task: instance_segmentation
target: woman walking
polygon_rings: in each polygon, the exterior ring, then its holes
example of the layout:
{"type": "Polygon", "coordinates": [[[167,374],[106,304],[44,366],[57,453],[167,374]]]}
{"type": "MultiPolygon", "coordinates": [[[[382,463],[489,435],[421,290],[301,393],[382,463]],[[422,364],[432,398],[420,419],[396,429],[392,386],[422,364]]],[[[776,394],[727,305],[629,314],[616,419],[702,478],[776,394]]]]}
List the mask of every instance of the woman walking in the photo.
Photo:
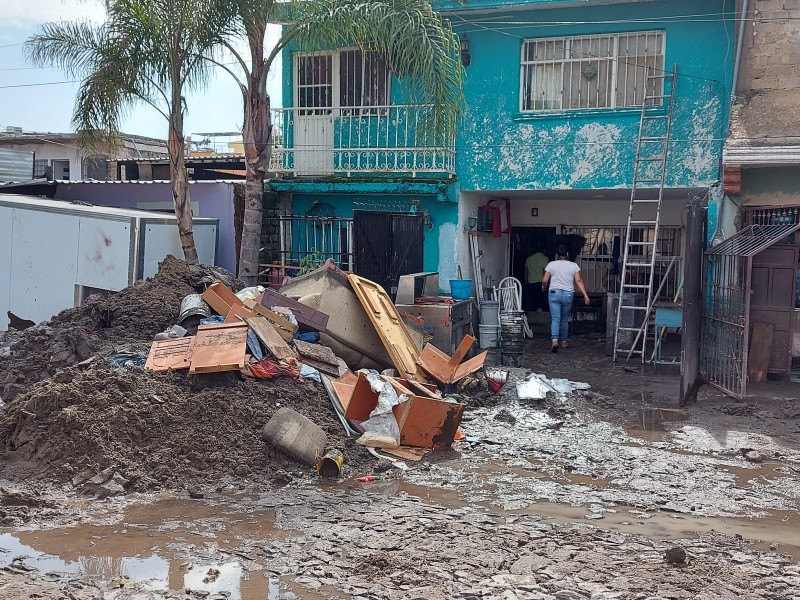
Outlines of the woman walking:
{"type": "Polygon", "coordinates": [[[545,269],[545,273],[542,282],[542,290],[545,291],[549,285],[548,299],[551,316],[551,352],[558,352],[560,340],[561,348],[567,349],[568,327],[568,321],[573,301],[576,286],[583,296],[585,302],[588,306],[590,301],[580,274],[580,267],[568,259],[568,250],[563,244],[556,249],[556,260],[549,262],[545,269]]]}

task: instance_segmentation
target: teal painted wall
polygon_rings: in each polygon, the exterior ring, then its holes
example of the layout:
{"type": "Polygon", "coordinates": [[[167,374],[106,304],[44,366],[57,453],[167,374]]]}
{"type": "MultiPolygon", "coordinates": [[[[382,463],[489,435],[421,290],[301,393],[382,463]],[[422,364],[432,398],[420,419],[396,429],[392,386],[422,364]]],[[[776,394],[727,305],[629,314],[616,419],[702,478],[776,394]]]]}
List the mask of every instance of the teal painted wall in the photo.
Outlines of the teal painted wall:
{"type": "MultiPolygon", "coordinates": [[[[677,63],[680,74],[677,85],[667,185],[679,187],[704,186],[717,180],[722,144],[726,133],[734,51],[733,0],[713,0],[701,4],[688,0],[658,1],[606,5],[586,1],[580,8],[525,10],[488,14],[466,10],[454,11],[452,19],[458,33],[466,32],[471,42],[471,65],[466,68],[465,90],[467,112],[457,139],[457,174],[463,190],[566,189],[630,187],[640,113],[638,109],[616,109],[575,110],[533,115],[520,113],[520,57],[523,39],[654,30],[666,31],[666,67],[677,63]],[[698,14],[716,14],[707,21],[679,16],[698,14]]],[[[509,4],[504,2],[477,3],[470,0],[466,7],[509,4]]]]}
{"type": "Polygon", "coordinates": [[[423,254],[424,271],[441,271],[440,285],[443,290],[450,291],[446,281],[454,277],[457,270],[456,259],[456,225],[458,218],[458,207],[456,203],[437,200],[435,196],[425,195],[380,195],[355,193],[349,194],[317,194],[295,193],[292,198],[292,212],[296,215],[304,215],[316,200],[335,207],[337,217],[350,218],[359,203],[369,205],[379,203],[384,203],[390,206],[409,206],[411,200],[416,199],[420,201],[419,210],[428,210],[430,217],[431,228],[425,231],[423,254]]]}

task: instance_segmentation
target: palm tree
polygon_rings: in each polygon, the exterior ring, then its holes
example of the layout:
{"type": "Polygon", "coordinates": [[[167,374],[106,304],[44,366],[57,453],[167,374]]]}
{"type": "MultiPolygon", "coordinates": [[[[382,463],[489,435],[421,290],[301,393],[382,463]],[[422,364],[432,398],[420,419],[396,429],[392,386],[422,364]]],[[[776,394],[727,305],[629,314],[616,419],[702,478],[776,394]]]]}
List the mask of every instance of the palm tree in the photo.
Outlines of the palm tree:
{"type": "Polygon", "coordinates": [[[246,184],[244,222],[239,261],[239,277],[250,284],[257,278],[261,236],[263,189],[265,176],[270,162],[272,127],[270,98],[266,89],[267,77],[279,53],[291,43],[312,49],[333,48],[354,44],[378,53],[397,76],[408,82],[413,100],[433,106],[427,123],[429,135],[446,140],[452,134],[462,101],[461,68],[458,39],[448,24],[437,15],[426,0],[306,0],[290,4],[273,0],[235,0],[235,33],[222,44],[234,57],[238,70],[220,61],[213,61],[234,76],[241,90],[244,107],[243,137],[246,161],[246,184]],[[269,24],[283,24],[282,36],[269,52],[265,52],[265,34],[269,24]],[[249,60],[236,49],[236,38],[248,40],[249,60]]]}
{"type": "Polygon", "coordinates": [[[98,25],[83,21],[47,23],[25,43],[26,55],[35,66],[57,66],[73,77],[81,79],[72,118],[72,126],[81,133],[81,143],[87,147],[97,147],[103,144],[114,145],[118,142],[120,120],[136,106],[144,103],[156,109],[168,122],[168,149],[172,193],[184,258],[191,263],[199,262],[192,230],[192,215],[185,164],[183,121],[185,113],[185,93],[202,86],[208,73],[207,64],[204,60],[225,32],[230,17],[217,3],[206,0],[106,0],[107,19],[98,25]]]}

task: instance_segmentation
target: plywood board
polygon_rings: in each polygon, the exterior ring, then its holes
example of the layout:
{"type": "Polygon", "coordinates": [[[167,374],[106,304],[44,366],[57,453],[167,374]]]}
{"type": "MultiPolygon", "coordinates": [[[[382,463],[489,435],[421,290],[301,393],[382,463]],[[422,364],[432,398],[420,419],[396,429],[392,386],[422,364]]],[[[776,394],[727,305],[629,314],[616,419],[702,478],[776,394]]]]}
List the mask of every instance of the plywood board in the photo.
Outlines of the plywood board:
{"type": "Polygon", "coordinates": [[[160,372],[162,371],[188,369],[191,363],[192,353],[196,337],[183,337],[183,338],[153,341],[145,366],[146,369],[160,372]]]}
{"type": "Polygon", "coordinates": [[[207,288],[200,297],[219,314],[223,316],[227,316],[233,306],[239,306],[243,304],[241,300],[226,286],[221,282],[217,281],[207,288]]]}
{"type": "Polygon", "coordinates": [[[323,373],[330,375],[337,378],[349,369],[345,366],[343,367],[338,364],[332,365],[306,357],[302,357],[298,360],[300,362],[314,368],[323,373]]]}
{"type": "Polygon", "coordinates": [[[427,375],[417,364],[416,360],[419,352],[415,343],[392,301],[380,285],[351,273],[348,278],[354,290],[383,343],[399,373],[405,378],[420,381],[427,381],[427,375]]]}
{"type": "Polygon", "coordinates": [[[772,323],[755,322],[753,326],[753,330],[748,354],[747,367],[750,382],[761,383],[766,381],[773,347],[773,343],[775,328],[772,323]]]}
{"type": "Polygon", "coordinates": [[[224,323],[212,325],[201,325],[198,329],[189,374],[235,370],[239,370],[244,367],[247,347],[247,339],[248,325],[244,323],[224,323]]]}
{"type": "Polygon", "coordinates": [[[273,327],[264,317],[258,316],[246,317],[245,320],[249,327],[252,328],[258,338],[265,347],[276,359],[281,360],[289,358],[295,358],[295,353],[273,327]]]}
{"type": "Polygon", "coordinates": [[[292,341],[294,336],[298,329],[298,326],[292,323],[284,317],[260,305],[253,300],[245,301],[245,307],[254,313],[267,319],[283,339],[288,342],[292,341]]]}

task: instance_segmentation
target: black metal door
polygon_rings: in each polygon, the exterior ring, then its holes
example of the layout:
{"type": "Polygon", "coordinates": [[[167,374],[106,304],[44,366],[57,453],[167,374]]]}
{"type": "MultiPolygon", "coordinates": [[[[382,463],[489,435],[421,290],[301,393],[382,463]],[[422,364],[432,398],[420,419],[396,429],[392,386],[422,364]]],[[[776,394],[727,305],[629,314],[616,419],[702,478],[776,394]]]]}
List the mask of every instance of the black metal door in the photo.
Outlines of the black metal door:
{"type": "Polygon", "coordinates": [[[400,275],[421,272],[423,268],[423,242],[424,238],[423,215],[416,213],[403,213],[379,211],[358,211],[353,212],[354,247],[354,272],[358,275],[378,283],[391,295],[395,295],[400,275]]]}

